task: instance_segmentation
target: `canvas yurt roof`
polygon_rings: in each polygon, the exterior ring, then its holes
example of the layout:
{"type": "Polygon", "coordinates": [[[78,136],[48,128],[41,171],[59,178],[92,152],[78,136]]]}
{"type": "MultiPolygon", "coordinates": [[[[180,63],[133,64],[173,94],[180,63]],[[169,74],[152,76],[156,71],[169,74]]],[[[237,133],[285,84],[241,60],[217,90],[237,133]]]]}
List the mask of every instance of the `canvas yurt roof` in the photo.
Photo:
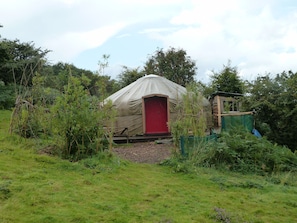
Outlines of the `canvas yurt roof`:
{"type": "MultiPolygon", "coordinates": [[[[137,135],[141,135],[146,134],[146,126],[144,117],[148,117],[144,110],[145,98],[152,98],[157,97],[167,98],[168,104],[168,118],[167,122],[173,121],[176,116],[174,109],[179,101],[182,100],[183,96],[187,92],[186,88],[158,75],[150,74],[151,75],[146,75],[138,79],[134,82],[118,91],[104,100],[106,101],[111,100],[114,108],[117,110],[117,117],[115,125],[115,132],[122,132],[126,129],[130,130],[128,136],[137,135]]],[[[204,98],[203,106],[208,106],[209,104],[208,100],[204,98]]],[[[152,108],[152,110],[156,110],[158,108],[152,108]]]]}
{"type": "Polygon", "coordinates": [[[111,100],[113,104],[118,111],[118,115],[129,115],[139,113],[139,105],[142,104],[142,97],[153,95],[161,95],[168,96],[170,103],[177,103],[177,100],[182,99],[182,95],[186,93],[186,88],[158,75],[151,74],[142,77],[138,79],[134,82],[118,91],[107,98],[106,100],[111,100]]]}

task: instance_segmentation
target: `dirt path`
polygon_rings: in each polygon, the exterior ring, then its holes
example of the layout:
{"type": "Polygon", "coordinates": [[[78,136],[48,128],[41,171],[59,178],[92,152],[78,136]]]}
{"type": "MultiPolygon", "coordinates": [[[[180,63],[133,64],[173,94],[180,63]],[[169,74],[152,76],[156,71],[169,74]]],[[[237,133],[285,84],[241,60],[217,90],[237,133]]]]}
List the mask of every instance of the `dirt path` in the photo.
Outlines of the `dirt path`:
{"type": "Polygon", "coordinates": [[[157,143],[153,141],[151,142],[139,142],[131,144],[124,144],[117,146],[113,148],[113,152],[120,156],[122,158],[133,162],[140,163],[148,163],[152,164],[159,163],[167,158],[169,158],[171,154],[173,149],[173,145],[172,142],[165,141],[160,143],[157,143]]]}

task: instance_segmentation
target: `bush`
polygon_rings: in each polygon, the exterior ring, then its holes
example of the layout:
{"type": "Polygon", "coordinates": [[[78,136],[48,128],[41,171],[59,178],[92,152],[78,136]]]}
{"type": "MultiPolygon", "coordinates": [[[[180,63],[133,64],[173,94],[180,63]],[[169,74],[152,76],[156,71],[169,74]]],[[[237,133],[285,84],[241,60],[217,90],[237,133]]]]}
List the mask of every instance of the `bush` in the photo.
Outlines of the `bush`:
{"type": "Polygon", "coordinates": [[[59,145],[61,149],[63,158],[66,158],[72,160],[78,160],[94,154],[107,148],[108,143],[104,129],[104,123],[107,118],[109,120],[112,109],[109,104],[103,107],[99,107],[99,100],[88,95],[81,84],[80,80],[74,77],[70,77],[68,86],[65,88],[65,92],[62,96],[58,97],[51,111],[52,117],[52,127],[54,136],[60,144],[59,145]]]}
{"type": "Polygon", "coordinates": [[[21,136],[26,138],[39,137],[42,135],[49,135],[51,134],[48,123],[50,123],[49,108],[54,102],[55,98],[60,94],[56,90],[48,88],[44,88],[42,85],[43,77],[37,73],[33,78],[32,85],[31,87],[17,86],[18,90],[18,95],[15,101],[15,108],[14,106],[12,117],[10,129],[21,136]]]}
{"type": "MultiPolygon", "coordinates": [[[[181,159],[179,159],[179,163],[171,163],[176,168],[177,166],[184,167],[212,167],[219,169],[225,169],[242,173],[254,173],[263,175],[281,172],[297,172],[297,158],[296,154],[286,147],[281,146],[272,143],[264,138],[258,138],[245,130],[237,128],[227,132],[223,132],[220,136],[217,141],[201,141],[201,143],[197,143],[190,149],[188,149],[188,154],[181,159]]],[[[175,156],[175,161],[178,156],[175,156]]],[[[186,172],[191,172],[187,170],[186,172]]]]}
{"type": "Polygon", "coordinates": [[[0,81],[0,109],[10,109],[14,107],[15,100],[15,96],[14,87],[13,85],[4,85],[4,83],[0,81]]]}
{"type": "Polygon", "coordinates": [[[24,104],[17,107],[14,109],[13,114],[16,114],[13,119],[13,130],[14,132],[22,137],[27,138],[31,138],[39,136],[39,135],[42,131],[42,127],[37,115],[36,110],[38,109],[26,104],[24,104]]]}
{"type": "Polygon", "coordinates": [[[251,134],[241,129],[233,129],[232,131],[223,133],[219,140],[219,144],[223,146],[219,153],[215,156],[225,157],[221,159],[223,164],[228,166],[230,170],[236,171],[244,173],[258,173],[260,174],[276,172],[293,171],[297,171],[297,156],[291,150],[286,147],[277,145],[272,143],[265,138],[258,138],[251,134]]]}
{"type": "MultiPolygon", "coordinates": [[[[43,77],[37,74],[33,79],[33,86],[22,91],[18,97],[13,111],[10,130],[25,138],[34,137],[46,137],[55,143],[47,146],[57,148],[57,153],[64,158],[74,161],[93,155],[107,148],[111,143],[107,140],[109,132],[104,129],[104,125],[107,121],[112,122],[115,115],[114,109],[112,108],[111,103],[106,102],[104,106],[100,106],[98,98],[90,96],[89,91],[85,89],[82,84],[81,79],[70,76],[63,93],[58,92],[49,88],[43,88],[43,77]]],[[[112,137],[108,138],[112,141],[112,137]]]]}

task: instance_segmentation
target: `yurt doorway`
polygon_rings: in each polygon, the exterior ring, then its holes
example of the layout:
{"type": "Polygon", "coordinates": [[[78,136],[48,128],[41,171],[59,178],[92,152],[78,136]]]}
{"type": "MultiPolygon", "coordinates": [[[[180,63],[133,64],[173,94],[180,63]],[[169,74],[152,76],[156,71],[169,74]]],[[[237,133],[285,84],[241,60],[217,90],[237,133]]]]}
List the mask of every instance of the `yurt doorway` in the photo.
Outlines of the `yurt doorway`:
{"type": "Polygon", "coordinates": [[[145,134],[167,134],[169,133],[168,124],[168,118],[169,114],[168,109],[168,97],[160,96],[150,96],[152,97],[147,97],[143,98],[143,103],[144,129],[145,134]]]}

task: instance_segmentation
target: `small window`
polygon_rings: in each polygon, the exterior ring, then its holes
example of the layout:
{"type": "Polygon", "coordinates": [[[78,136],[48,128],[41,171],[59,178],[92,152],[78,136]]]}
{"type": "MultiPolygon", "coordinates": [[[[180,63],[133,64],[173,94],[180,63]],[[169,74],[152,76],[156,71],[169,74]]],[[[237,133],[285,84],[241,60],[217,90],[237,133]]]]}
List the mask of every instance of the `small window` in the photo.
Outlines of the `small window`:
{"type": "Polygon", "coordinates": [[[237,101],[231,100],[224,100],[223,103],[223,113],[234,112],[238,112],[239,110],[239,103],[237,101]]]}

